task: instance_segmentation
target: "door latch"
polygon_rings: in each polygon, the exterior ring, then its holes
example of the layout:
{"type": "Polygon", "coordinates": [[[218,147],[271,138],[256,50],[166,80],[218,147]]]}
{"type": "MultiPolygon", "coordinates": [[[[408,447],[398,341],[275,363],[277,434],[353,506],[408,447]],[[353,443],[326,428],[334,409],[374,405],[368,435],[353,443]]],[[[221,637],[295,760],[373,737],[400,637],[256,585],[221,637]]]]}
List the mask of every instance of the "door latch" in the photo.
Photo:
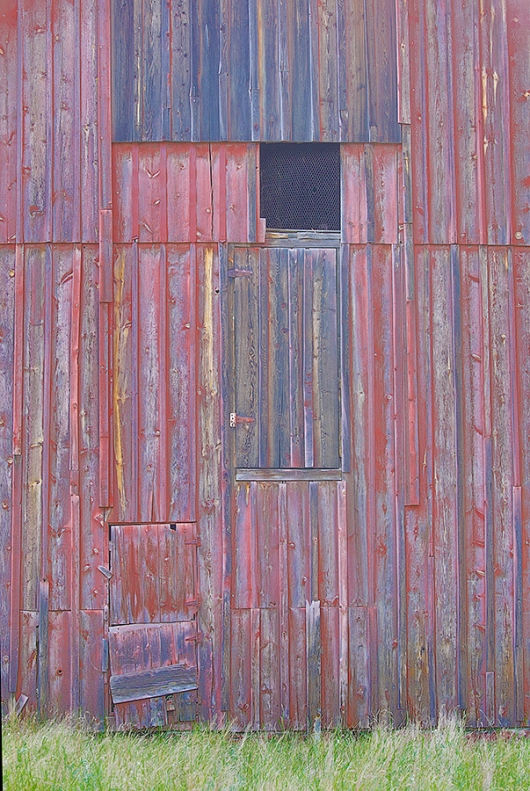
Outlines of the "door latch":
{"type": "Polygon", "coordinates": [[[255,418],[239,416],[234,412],[230,413],[229,423],[230,427],[235,428],[237,424],[248,423],[253,423],[255,418]]]}

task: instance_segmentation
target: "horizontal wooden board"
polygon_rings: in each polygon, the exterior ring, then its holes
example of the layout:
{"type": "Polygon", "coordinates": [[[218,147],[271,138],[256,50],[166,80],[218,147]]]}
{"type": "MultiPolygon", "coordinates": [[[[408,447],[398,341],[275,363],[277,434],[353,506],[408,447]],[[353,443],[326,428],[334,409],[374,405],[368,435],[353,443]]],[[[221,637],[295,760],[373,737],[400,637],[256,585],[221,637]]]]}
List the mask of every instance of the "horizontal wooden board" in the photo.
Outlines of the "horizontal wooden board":
{"type": "Polygon", "coordinates": [[[190,691],[197,688],[197,674],[195,669],[190,669],[183,665],[177,664],[134,673],[110,676],[110,689],[114,704],[146,699],[190,691]]]}

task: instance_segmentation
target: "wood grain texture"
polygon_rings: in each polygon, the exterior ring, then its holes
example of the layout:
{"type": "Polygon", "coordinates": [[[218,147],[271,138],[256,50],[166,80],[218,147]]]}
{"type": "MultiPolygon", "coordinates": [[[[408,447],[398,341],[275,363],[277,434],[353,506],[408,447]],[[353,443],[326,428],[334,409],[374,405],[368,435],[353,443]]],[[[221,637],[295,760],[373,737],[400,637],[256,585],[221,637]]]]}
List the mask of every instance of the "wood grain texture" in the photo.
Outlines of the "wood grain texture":
{"type": "Polygon", "coordinates": [[[17,3],[4,3],[0,17],[2,23],[0,67],[0,158],[3,164],[4,173],[0,187],[0,244],[15,243],[17,230],[17,186],[18,166],[17,159],[20,150],[19,139],[20,131],[18,122],[17,81],[17,3]]]}
{"type": "Polygon", "coordinates": [[[119,97],[114,105],[114,139],[120,142],[170,140],[192,141],[310,140],[358,142],[370,139],[377,142],[399,142],[398,116],[396,12],[393,2],[374,0],[364,6],[357,0],[332,0],[322,3],[315,0],[253,0],[251,4],[237,0],[218,2],[207,0],[195,5],[186,0],[152,0],[127,4],[116,0],[113,5],[114,94],[119,97]]]}

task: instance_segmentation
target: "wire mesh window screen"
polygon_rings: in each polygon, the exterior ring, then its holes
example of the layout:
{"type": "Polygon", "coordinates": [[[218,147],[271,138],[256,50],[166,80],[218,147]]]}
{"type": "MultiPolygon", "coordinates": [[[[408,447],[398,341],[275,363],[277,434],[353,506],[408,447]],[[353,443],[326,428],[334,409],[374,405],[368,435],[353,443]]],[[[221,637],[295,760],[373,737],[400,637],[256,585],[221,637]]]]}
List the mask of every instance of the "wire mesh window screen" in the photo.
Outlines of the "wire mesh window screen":
{"type": "Polygon", "coordinates": [[[266,227],[277,229],[336,231],[340,230],[340,144],[326,143],[276,143],[260,145],[260,186],[261,216],[266,218],[266,227]]]}

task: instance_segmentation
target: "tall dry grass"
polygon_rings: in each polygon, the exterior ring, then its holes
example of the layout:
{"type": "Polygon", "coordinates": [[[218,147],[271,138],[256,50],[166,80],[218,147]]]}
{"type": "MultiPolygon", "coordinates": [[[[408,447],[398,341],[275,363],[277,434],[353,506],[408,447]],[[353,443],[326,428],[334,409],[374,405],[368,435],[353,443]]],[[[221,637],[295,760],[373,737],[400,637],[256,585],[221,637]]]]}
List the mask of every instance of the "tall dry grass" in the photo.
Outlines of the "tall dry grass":
{"type": "Polygon", "coordinates": [[[530,790],[530,741],[523,737],[469,740],[460,724],[449,722],[430,732],[423,732],[412,726],[396,731],[380,728],[367,735],[342,732],[325,733],[318,739],[287,733],[277,736],[248,734],[236,739],[227,732],[216,732],[203,728],[184,734],[160,733],[153,735],[94,733],[70,722],[50,722],[42,724],[9,720],[3,724],[4,788],[10,791],[155,791],[201,789],[215,790],[312,791],[359,789],[370,791],[385,789],[440,791],[475,789],[530,790]]]}

